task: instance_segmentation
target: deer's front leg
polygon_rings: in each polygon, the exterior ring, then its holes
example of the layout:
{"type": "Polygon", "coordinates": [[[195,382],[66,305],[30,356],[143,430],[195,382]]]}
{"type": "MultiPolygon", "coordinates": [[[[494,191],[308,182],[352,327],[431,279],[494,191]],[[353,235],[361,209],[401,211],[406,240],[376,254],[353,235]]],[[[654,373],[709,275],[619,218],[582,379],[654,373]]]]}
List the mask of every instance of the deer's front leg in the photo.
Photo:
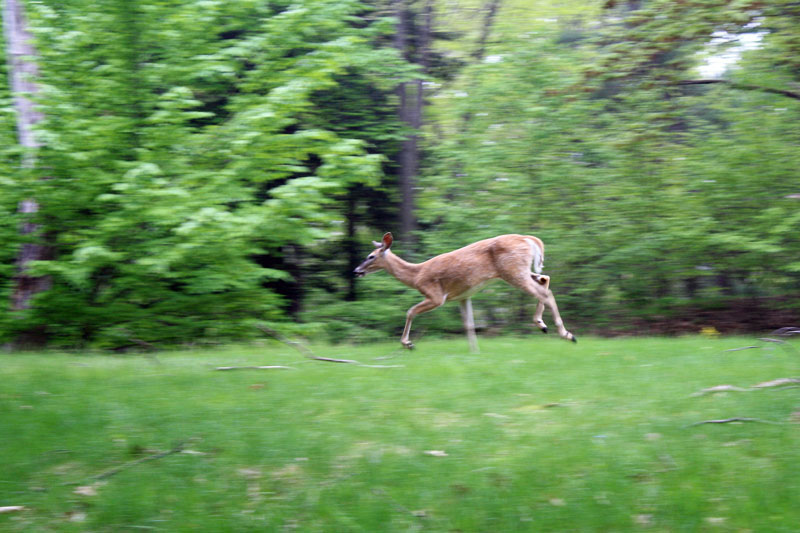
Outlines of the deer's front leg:
{"type": "Polygon", "coordinates": [[[414,306],[408,310],[404,330],[401,339],[401,344],[406,348],[413,349],[413,344],[409,340],[411,325],[415,316],[422,313],[432,310],[444,304],[445,298],[437,296],[432,297],[428,296],[425,300],[414,306]]]}

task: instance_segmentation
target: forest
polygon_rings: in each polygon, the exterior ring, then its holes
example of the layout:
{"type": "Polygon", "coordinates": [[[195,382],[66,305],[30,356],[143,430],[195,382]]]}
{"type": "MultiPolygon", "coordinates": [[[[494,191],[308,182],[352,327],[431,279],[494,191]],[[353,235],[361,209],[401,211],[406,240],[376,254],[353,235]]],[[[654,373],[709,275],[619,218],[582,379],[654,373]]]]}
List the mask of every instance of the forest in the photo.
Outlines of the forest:
{"type": "MultiPolygon", "coordinates": [[[[351,273],[385,232],[393,232],[395,253],[414,263],[485,238],[508,233],[534,234],[546,243],[545,270],[565,321],[577,335],[767,331],[800,323],[800,3],[790,0],[269,0],[3,0],[5,60],[0,77],[0,342],[8,346],[88,347],[119,350],[231,342],[263,337],[265,328],[335,343],[394,339],[419,295],[383,273],[356,280],[351,273]]],[[[476,323],[483,335],[530,332],[534,303],[519,290],[497,283],[475,297],[476,323]]],[[[457,305],[419,318],[416,334],[437,336],[461,332],[457,305]]]]}

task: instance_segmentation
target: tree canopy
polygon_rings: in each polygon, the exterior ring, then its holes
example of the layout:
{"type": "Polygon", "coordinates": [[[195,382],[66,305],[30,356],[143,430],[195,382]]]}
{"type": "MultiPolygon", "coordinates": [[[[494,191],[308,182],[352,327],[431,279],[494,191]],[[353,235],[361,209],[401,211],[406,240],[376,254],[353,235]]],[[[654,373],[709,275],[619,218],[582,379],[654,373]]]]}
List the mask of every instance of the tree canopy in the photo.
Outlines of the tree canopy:
{"type": "MultiPolygon", "coordinates": [[[[40,122],[35,167],[23,166],[6,64],[0,77],[0,238],[0,295],[8,301],[14,288],[15,260],[24,241],[45,242],[53,256],[31,264],[32,273],[53,280],[26,310],[0,309],[4,340],[36,327],[52,345],[118,348],[243,339],[257,334],[256,324],[275,323],[335,340],[364,340],[396,331],[415,296],[389,279],[373,276],[356,285],[349,272],[370,243],[413,213],[416,233],[397,245],[398,254],[420,260],[499,233],[533,233],[546,241],[547,266],[565,318],[586,328],[632,331],[658,323],[680,330],[678,309],[720,309],[739,301],[796,314],[800,278],[800,179],[800,100],[800,8],[796,2],[630,0],[565,2],[505,0],[468,1],[244,0],[42,0],[25,4],[37,51],[40,122]],[[420,156],[410,206],[403,190],[404,145],[414,134],[420,156]],[[31,218],[16,209],[28,197],[39,202],[36,234],[20,234],[20,225],[31,218]],[[404,116],[404,96],[419,95],[417,123],[404,116]],[[730,58],[714,76],[704,75],[726,57],[730,58]],[[397,31],[404,31],[404,47],[397,47],[397,31]]],[[[490,329],[519,326],[526,301],[498,286],[487,289],[477,321],[490,329]]],[[[425,320],[439,331],[459,328],[455,313],[425,320]]],[[[770,325],[754,318],[752,328],[770,325]]]]}

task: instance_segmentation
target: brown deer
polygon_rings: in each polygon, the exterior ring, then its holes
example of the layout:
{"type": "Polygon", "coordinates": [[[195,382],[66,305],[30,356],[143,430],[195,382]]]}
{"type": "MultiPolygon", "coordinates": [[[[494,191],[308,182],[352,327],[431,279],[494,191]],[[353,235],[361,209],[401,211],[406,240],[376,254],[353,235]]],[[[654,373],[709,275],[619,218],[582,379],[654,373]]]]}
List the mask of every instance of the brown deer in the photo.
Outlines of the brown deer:
{"type": "Polygon", "coordinates": [[[549,288],[550,277],[542,274],[544,251],[543,242],[537,237],[525,235],[509,234],[479,241],[454,251],[439,255],[419,264],[409,263],[397,256],[390,250],[393,240],[392,234],[387,232],[379,242],[372,241],[376,249],[353,271],[357,278],[383,269],[407,286],[417,289],[426,299],[408,310],[401,345],[412,350],[413,346],[409,339],[411,325],[415,316],[441,306],[448,300],[459,302],[462,318],[472,353],[478,351],[473,318],[471,299],[487,282],[499,278],[535,297],[538,303],[534,316],[534,323],[546,334],[548,329],[542,318],[545,304],[550,309],[561,338],[577,342],[576,337],[564,327],[552,292],[549,288]]]}

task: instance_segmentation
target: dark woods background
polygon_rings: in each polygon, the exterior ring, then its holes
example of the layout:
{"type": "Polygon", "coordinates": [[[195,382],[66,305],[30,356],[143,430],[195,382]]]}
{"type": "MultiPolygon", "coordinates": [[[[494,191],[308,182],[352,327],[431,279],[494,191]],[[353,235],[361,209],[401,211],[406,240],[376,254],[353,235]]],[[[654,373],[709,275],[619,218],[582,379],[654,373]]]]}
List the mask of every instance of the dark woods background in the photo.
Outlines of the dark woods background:
{"type": "MultiPolygon", "coordinates": [[[[800,265],[800,3],[788,1],[662,1],[382,0],[377,2],[225,0],[16,0],[35,39],[26,60],[35,64],[36,145],[25,147],[16,133],[22,117],[11,96],[13,34],[6,25],[6,56],[0,84],[0,256],[0,323],[4,342],[123,348],[238,340],[260,335],[259,323],[334,341],[386,340],[397,333],[417,295],[385,275],[354,281],[349,273],[384,231],[394,231],[396,253],[415,262],[486,237],[513,232],[537,234],[547,245],[546,269],[566,321],[577,331],[623,333],[767,330],[799,322],[800,265]],[[35,201],[34,213],[20,212],[25,201],[35,201]]],[[[487,287],[476,306],[478,325],[491,332],[527,331],[533,306],[524,295],[500,284],[487,287]]],[[[453,308],[424,316],[419,332],[454,332],[461,328],[453,308]]]]}

